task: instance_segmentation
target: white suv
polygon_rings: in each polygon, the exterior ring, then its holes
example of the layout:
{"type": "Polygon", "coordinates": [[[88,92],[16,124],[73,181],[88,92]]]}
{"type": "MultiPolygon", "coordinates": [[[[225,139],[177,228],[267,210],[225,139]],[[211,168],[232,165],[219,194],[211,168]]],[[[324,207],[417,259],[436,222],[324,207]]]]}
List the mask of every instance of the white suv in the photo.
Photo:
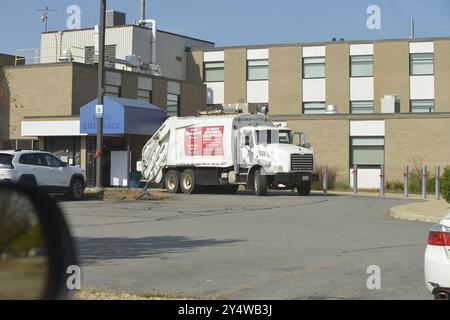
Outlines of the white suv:
{"type": "Polygon", "coordinates": [[[82,198],[86,184],[86,177],[85,173],[81,168],[68,165],[50,153],[41,151],[25,150],[16,150],[14,151],[0,151],[0,181],[7,181],[37,186],[42,188],[50,193],[65,193],[73,199],[78,200],[82,198]]]}
{"type": "Polygon", "coordinates": [[[430,292],[435,295],[435,298],[439,300],[450,300],[450,213],[438,224],[433,226],[430,231],[429,236],[428,243],[425,254],[425,278],[426,284],[430,292]]]}

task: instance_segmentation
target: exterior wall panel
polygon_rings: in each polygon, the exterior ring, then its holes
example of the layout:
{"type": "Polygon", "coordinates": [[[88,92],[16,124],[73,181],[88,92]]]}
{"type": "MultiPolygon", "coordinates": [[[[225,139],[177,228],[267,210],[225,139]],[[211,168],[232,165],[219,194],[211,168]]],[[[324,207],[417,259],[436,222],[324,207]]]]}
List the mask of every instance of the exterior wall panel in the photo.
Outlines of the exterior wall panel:
{"type": "Polygon", "coordinates": [[[349,113],[350,88],[349,71],[350,68],[349,63],[350,48],[348,43],[344,43],[342,44],[338,43],[336,44],[331,44],[326,46],[326,103],[336,105],[338,113],[349,113]]]}
{"type": "Polygon", "coordinates": [[[384,95],[397,94],[399,95],[401,112],[409,112],[409,43],[404,41],[405,42],[378,42],[374,43],[374,112],[380,112],[381,108],[380,100],[384,95]]]}
{"type": "Polygon", "coordinates": [[[269,51],[269,109],[271,114],[300,114],[302,109],[302,51],[301,47],[289,47],[271,47],[269,51]]]}
{"type": "Polygon", "coordinates": [[[435,112],[450,112],[450,45],[450,40],[440,40],[435,42],[435,82],[435,112]]]}
{"type": "Polygon", "coordinates": [[[247,53],[245,48],[240,48],[236,49],[229,49],[225,50],[225,59],[224,80],[225,84],[224,88],[225,102],[226,104],[246,102],[246,77],[247,79],[246,72],[246,53],[247,53]]]}

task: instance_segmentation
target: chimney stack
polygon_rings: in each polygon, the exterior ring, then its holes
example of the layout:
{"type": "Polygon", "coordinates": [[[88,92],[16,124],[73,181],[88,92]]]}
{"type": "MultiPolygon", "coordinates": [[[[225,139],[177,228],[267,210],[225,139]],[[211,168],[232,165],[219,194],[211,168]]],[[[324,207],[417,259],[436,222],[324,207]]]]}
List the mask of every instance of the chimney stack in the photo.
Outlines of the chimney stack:
{"type": "Polygon", "coordinates": [[[145,20],[145,0],[140,0],[140,19],[141,21],[145,20]]]}

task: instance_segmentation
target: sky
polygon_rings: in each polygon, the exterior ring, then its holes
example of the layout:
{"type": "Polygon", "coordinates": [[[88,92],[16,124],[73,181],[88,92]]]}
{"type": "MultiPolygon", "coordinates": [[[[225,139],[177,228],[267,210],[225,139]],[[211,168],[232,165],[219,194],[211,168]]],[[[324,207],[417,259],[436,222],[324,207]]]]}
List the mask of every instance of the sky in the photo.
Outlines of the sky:
{"type": "MultiPolygon", "coordinates": [[[[264,0],[147,0],[147,18],[156,18],[160,29],[214,42],[219,46],[325,41],[333,38],[349,40],[365,40],[409,37],[409,21],[412,16],[415,20],[416,37],[450,36],[450,0],[264,0]],[[367,8],[374,4],[380,8],[379,29],[369,29],[366,22],[373,12],[367,13],[367,8]]],[[[36,10],[46,6],[59,11],[49,13],[48,24],[49,31],[67,29],[66,24],[69,14],[65,12],[70,5],[78,5],[81,11],[81,28],[87,28],[97,24],[99,19],[99,0],[0,0],[0,52],[14,54],[19,48],[35,48],[40,46],[40,34],[44,29],[44,24],[40,20],[41,13],[36,10]]],[[[127,23],[133,23],[139,16],[139,0],[108,0],[107,9],[121,11],[127,13],[127,23]]]]}

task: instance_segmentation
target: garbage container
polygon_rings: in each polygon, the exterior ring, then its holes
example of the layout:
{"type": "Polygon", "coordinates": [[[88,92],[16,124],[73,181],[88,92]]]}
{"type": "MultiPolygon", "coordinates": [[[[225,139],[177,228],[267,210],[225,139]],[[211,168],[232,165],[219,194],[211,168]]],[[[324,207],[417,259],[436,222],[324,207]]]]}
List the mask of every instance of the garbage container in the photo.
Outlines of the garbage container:
{"type": "Polygon", "coordinates": [[[141,173],[137,171],[133,171],[129,173],[129,188],[139,188],[139,183],[141,179],[141,173]]]}

